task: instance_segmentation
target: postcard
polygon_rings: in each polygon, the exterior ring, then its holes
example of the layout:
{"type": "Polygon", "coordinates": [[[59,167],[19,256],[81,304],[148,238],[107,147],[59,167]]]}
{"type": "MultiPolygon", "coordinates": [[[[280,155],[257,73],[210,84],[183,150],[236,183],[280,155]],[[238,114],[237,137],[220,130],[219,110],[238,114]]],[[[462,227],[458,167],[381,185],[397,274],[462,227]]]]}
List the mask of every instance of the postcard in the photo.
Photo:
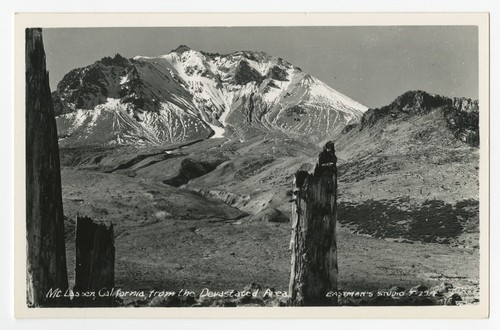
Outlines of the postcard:
{"type": "Polygon", "coordinates": [[[339,318],[487,318],[489,301],[489,16],[483,13],[383,14],[17,14],[15,20],[15,300],[17,318],[82,317],[121,318],[339,318]]]}

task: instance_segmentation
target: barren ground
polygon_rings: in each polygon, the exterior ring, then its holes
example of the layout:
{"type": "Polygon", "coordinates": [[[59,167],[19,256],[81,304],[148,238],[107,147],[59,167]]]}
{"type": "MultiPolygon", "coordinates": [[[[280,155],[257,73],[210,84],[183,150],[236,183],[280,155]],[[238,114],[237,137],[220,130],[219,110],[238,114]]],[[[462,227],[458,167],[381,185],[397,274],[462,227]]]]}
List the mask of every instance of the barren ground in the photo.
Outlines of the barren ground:
{"type": "MultiPolygon", "coordinates": [[[[204,288],[215,290],[241,289],[252,282],[279,290],[287,291],[290,268],[290,254],[288,250],[291,231],[290,223],[277,223],[250,221],[237,210],[215,199],[206,203],[203,196],[161,184],[156,184],[118,174],[106,174],[65,168],[63,172],[63,193],[68,235],[67,245],[69,274],[72,281],[74,276],[74,234],[72,230],[73,220],[77,214],[86,214],[98,219],[111,221],[115,224],[116,266],[116,287],[132,290],[175,290],[185,289],[197,292],[204,288]],[[194,200],[197,204],[191,207],[194,200]]],[[[339,226],[338,236],[339,288],[348,291],[373,291],[389,288],[396,285],[407,288],[422,284],[429,287],[449,281],[468,303],[475,302],[478,292],[479,264],[479,248],[458,246],[454,247],[446,244],[411,242],[405,243],[355,234],[346,227],[339,226]]]]}

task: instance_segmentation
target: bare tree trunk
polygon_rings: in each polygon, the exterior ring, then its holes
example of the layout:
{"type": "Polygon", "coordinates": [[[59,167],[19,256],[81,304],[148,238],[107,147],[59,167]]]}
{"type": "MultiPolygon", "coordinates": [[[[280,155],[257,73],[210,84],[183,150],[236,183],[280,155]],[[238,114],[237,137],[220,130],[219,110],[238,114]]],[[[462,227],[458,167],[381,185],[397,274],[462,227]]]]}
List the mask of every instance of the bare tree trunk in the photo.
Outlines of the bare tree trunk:
{"type": "Polygon", "coordinates": [[[96,223],[92,219],[85,217],[77,217],[76,228],[76,259],[75,292],[95,292],[95,297],[80,297],[75,300],[75,304],[86,306],[114,306],[114,296],[109,296],[100,297],[99,292],[110,292],[114,287],[114,271],[115,255],[113,225],[107,225],[103,223],[96,223]]]}
{"type": "Polygon", "coordinates": [[[338,275],[337,260],[336,229],[337,211],[336,207],[337,197],[337,181],[336,160],[333,149],[330,156],[335,159],[327,163],[322,162],[321,155],[313,175],[303,171],[298,171],[295,176],[295,202],[293,208],[293,223],[291,245],[292,254],[291,265],[291,275],[289,288],[290,300],[291,305],[298,306],[312,306],[337,305],[336,294],[333,299],[326,296],[328,292],[337,291],[337,279],[338,275]]]}
{"type": "Polygon", "coordinates": [[[64,305],[64,299],[46,297],[49,290],[60,290],[64,293],[68,287],[65,247],[64,224],[57,130],[50,90],[41,29],[26,29],[26,151],[26,219],[27,241],[27,304],[31,307],[64,305]]]}

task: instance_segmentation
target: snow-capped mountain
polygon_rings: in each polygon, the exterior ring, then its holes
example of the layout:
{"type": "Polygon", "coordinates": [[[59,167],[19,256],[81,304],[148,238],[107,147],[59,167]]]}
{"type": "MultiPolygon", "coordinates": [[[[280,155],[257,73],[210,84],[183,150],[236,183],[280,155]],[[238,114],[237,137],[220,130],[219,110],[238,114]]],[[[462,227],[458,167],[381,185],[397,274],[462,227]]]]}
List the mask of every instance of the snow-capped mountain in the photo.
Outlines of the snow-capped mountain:
{"type": "Polygon", "coordinates": [[[117,54],[114,58],[106,57],[87,67],[72,70],[62,79],[53,95],[61,144],[114,144],[157,145],[169,142],[179,142],[235,134],[240,138],[265,131],[278,131],[290,136],[301,136],[317,141],[338,134],[347,125],[357,123],[367,108],[328,86],[324,83],[281,58],[273,57],[263,52],[241,51],[225,55],[195,51],[183,45],[168,54],[157,57],[136,56],[132,59],[127,59],[117,54]]]}

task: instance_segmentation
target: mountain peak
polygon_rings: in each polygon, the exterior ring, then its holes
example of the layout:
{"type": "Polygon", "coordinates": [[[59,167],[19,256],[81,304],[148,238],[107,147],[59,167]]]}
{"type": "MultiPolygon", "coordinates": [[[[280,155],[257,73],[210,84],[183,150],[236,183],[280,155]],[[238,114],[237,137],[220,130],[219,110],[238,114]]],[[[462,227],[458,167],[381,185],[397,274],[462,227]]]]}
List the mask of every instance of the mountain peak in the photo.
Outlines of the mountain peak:
{"type": "Polygon", "coordinates": [[[257,62],[266,62],[272,60],[273,57],[267,53],[262,51],[261,51],[240,50],[232,53],[230,55],[239,57],[240,56],[249,60],[257,62]]]}
{"type": "Polygon", "coordinates": [[[120,66],[125,66],[129,64],[129,60],[124,57],[118,53],[116,53],[114,57],[103,57],[99,62],[107,66],[111,66],[115,65],[120,66]]]}
{"type": "Polygon", "coordinates": [[[175,53],[181,54],[187,51],[190,51],[191,49],[191,48],[183,44],[179,45],[176,49],[172,50],[172,52],[177,52],[175,53]]]}
{"type": "Polygon", "coordinates": [[[427,111],[435,108],[447,106],[454,106],[460,111],[477,111],[478,107],[478,102],[467,98],[448,97],[429,93],[419,90],[415,90],[406,92],[395,99],[389,106],[393,108],[398,108],[404,112],[416,112],[427,111]]]}
{"type": "MultiPolygon", "coordinates": [[[[378,122],[384,120],[392,121],[401,119],[422,116],[426,116],[434,111],[441,111],[446,126],[452,131],[456,138],[473,146],[479,146],[479,101],[463,97],[448,97],[440,95],[428,93],[420,90],[412,90],[404,93],[396,98],[393,102],[386,106],[380,108],[370,109],[361,117],[361,122],[358,126],[360,130],[373,126],[378,122]]],[[[350,131],[353,127],[352,126],[344,128],[344,133],[350,131]]]]}
{"type": "Polygon", "coordinates": [[[424,91],[418,90],[414,90],[412,91],[408,91],[404,93],[398,97],[394,100],[393,105],[396,105],[402,109],[403,111],[407,109],[419,109],[434,108],[439,106],[443,104],[446,98],[441,96],[430,94],[424,91]]]}

